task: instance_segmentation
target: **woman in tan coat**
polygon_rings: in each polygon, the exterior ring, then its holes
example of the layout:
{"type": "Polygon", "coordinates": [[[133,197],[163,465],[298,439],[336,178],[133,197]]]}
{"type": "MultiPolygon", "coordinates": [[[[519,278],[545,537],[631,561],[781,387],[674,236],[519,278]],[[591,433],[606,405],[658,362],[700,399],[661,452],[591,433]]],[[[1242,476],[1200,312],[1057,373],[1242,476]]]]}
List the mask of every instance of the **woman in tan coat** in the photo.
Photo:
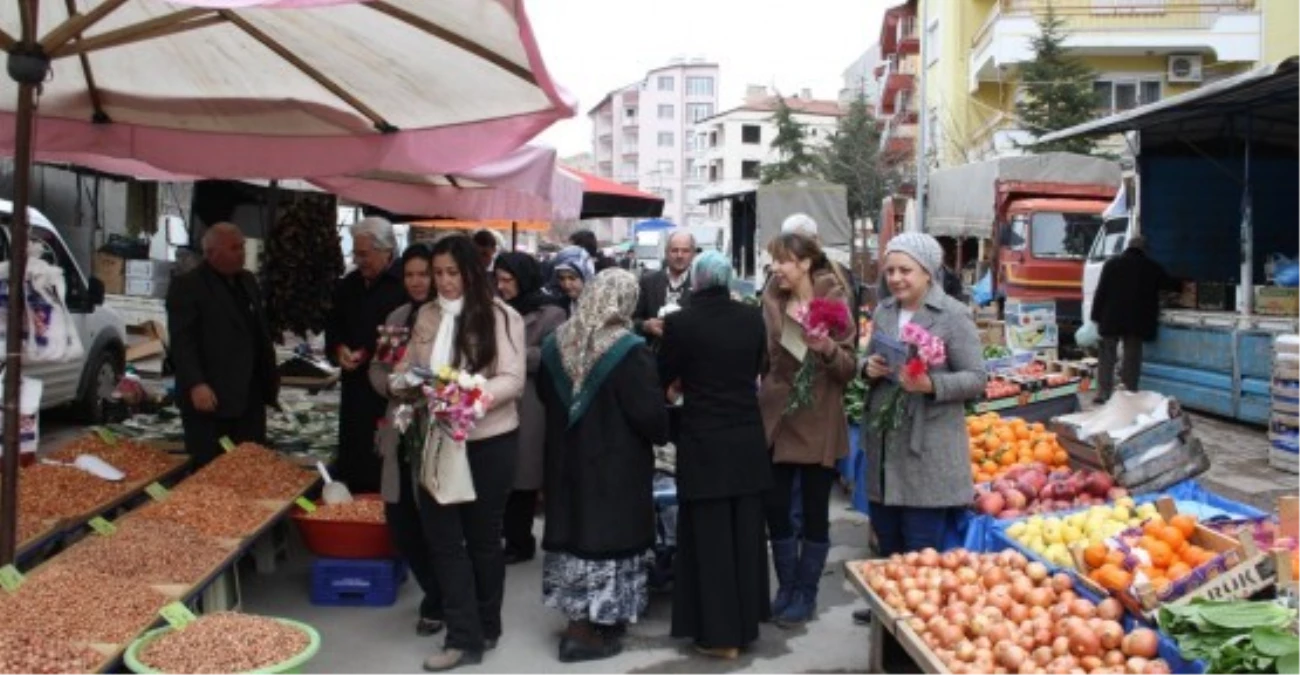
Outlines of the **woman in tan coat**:
{"type": "Polygon", "coordinates": [[[848,287],[814,239],[800,233],[781,234],[769,244],[773,278],[763,295],[763,311],[767,334],[768,369],[760,387],[759,402],[768,442],[772,451],[772,487],[765,498],[769,536],[779,587],[771,609],[777,624],[790,625],[809,621],[815,614],[818,585],[829,549],[829,494],[835,479],[835,462],[848,454],[847,426],[843,406],[843,393],[857,371],[853,332],[832,338],[805,334],[797,317],[815,297],[848,302],[848,287]],[[790,404],[797,374],[807,359],[812,359],[811,403],[800,406],[790,404]],[[802,498],[802,541],[796,540],[791,521],[791,493],[797,474],[802,498]]]}
{"type": "MultiPolygon", "coordinates": [[[[472,475],[473,501],[442,504],[421,484],[417,499],[441,595],[447,632],[444,649],[425,660],[425,670],[440,671],[480,663],[484,651],[493,648],[502,631],[501,610],[504,591],[504,566],[501,544],[502,519],[507,497],[512,488],[519,444],[517,403],[526,379],[524,322],[517,312],[493,296],[493,288],[469,238],[453,235],[437,242],[433,249],[433,277],[438,297],[420,308],[406,353],[396,369],[389,388],[401,395],[407,374],[449,366],[487,378],[484,388],[493,398],[490,407],[468,436],[465,451],[472,475]]],[[[413,451],[423,444],[402,443],[413,451]]]]}

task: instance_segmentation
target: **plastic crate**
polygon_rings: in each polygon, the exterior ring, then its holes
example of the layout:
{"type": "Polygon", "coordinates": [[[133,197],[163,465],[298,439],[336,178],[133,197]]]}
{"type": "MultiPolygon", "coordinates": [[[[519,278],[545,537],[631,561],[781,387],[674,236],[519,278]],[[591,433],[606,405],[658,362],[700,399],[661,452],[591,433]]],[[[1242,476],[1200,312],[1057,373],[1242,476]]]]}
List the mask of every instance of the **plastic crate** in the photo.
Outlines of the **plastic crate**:
{"type": "Polygon", "coordinates": [[[316,560],[312,565],[311,600],[312,605],[333,606],[390,606],[395,603],[399,587],[406,580],[407,572],[405,562],[396,559],[366,560],[321,558],[316,560]]]}

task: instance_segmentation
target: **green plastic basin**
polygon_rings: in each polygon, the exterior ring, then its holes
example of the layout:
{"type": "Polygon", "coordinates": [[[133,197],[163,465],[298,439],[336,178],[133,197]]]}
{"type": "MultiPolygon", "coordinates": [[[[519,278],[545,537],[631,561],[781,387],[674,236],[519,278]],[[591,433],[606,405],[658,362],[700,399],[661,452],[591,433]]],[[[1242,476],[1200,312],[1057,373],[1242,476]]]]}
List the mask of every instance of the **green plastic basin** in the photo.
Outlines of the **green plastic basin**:
{"type": "MultiPolygon", "coordinates": [[[[304,632],[309,637],[309,643],[302,652],[282,662],[253,671],[246,671],[252,673],[280,674],[285,673],[302,673],[302,667],[316,655],[320,647],[320,635],[313,627],[305,623],[289,619],[276,617],[268,617],[304,632]]],[[[150,667],[139,660],[139,655],[149,643],[174,629],[168,626],[146,632],[129,646],[124,655],[125,664],[133,673],[148,674],[163,674],[164,672],[150,667]]]]}

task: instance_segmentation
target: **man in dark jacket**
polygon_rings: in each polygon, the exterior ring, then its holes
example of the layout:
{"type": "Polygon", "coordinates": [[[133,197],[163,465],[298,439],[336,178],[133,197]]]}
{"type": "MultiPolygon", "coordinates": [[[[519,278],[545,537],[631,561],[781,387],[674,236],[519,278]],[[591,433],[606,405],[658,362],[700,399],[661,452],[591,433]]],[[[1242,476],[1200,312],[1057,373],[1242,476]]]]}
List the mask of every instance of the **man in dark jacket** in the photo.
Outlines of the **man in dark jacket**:
{"type": "Polygon", "coordinates": [[[657,348],[663,334],[664,318],[660,314],[664,307],[671,306],[683,308],[689,305],[690,271],[696,252],[696,242],[691,232],[681,230],[673,232],[667,239],[666,268],[641,277],[637,308],[632,317],[636,333],[643,335],[652,348],[657,348]]]}
{"type": "Polygon", "coordinates": [[[326,354],[331,362],[342,369],[339,423],[339,445],[335,477],[347,484],[353,493],[375,493],[380,491],[381,461],[375,450],[375,435],[378,423],[386,415],[387,401],[374,390],[368,378],[369,364],[377,346],[378,328],[393,310],[407,301],[403,280],[392,263],[398,251],[391,224],[382,218],[366,218],[352,228],[353,248],[356,269],[338,282],[326,328],[326,354]]]}
{"type": "Polygon", "coordinates": [[[1114,392],[1114,375],[1118,346],[1123,343],[1123,357],[1121,367],[1121,380],[1126,390],[1133,392],[1138,391],[1142,357],[1143,342],[1154,340],[1157,334],[1160,290],[1167,285],[1166,275],[1161,266],[1146,255],[1144,237],[1134,236],[1123,253],[1105,263],[1096,290],[1090,316],[1102,336],[1096,403],[1104,403],[1114,392]]]}
{"type": "Polygon", "coordinates": [[[584,248],[591,257],[596,273],[612,267],[616,267],[617,263],[611,258],[601,252],[595,232],[585,229],[574,232],[570,237],[570,243],[584,248]]]}
{"type": "Polygon", "coordinates": [[[166,299],[170,340],[170,356],[176,375],[176,387],[187,449],[201,467],[220,454],[219,440],[225,436],[234,442],[266,442],[266,405],[277,405],[278,383],[274,352],[258,284],[253,274],[243,269],[245,238],[236,225],[220,222],[208,228],[203,238],[204,263],[173,280],[166,299]]]}

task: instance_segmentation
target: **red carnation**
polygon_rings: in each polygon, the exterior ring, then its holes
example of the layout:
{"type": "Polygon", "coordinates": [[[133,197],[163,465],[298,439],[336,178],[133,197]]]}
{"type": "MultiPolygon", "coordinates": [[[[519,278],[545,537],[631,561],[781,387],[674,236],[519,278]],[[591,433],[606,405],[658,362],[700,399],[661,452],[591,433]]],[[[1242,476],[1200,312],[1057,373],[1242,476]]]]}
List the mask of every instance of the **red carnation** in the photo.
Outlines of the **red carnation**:
{"type": "Polygon", "coordinates": [[[918,357],[913,357],[907,361],[904,367],[904,373],[907,379],[912,380],[916,380],[926,374],[927,370],[927,366],[925,362],[918,357]]]}
{"type": "Polygon", "coordinates": [[[805,326],[808,330],[822,332],[834,339],[839,339],[846,335],[850,329],[851,319],[847,305],[843,302],[836,300],[824,298],[814,298],[808,305],[805,326]]]}

